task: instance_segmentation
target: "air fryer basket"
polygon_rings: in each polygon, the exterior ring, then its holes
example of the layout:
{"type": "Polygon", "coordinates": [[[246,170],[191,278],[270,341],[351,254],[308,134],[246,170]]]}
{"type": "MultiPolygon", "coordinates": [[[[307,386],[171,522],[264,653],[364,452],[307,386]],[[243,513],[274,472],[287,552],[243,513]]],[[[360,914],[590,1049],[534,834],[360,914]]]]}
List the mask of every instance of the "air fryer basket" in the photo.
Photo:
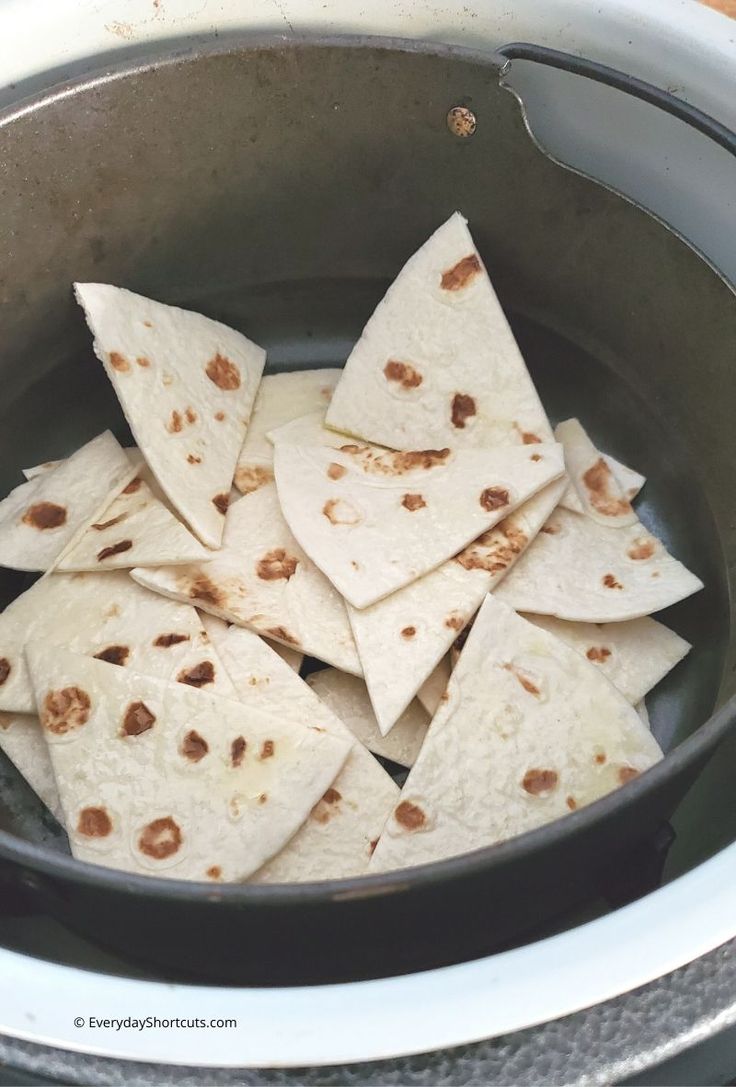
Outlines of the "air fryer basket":
{"type": "MultiPolygon", "coordinates": [[[[60,89],[0,118],[0,375],[0,487],[15,486],[21,466],[64,454],[107,425],[127,437],[114,396],[93,354],[69,287],[73,279],[107,281],[204,312],[243,330],[269,350],[268,370],[341,364],[387,284],[413,250],[456,208],[466,215],[552,419],[580,415],[599,445],[649,476],[640,516],[705,583],[706,590],[663,616],[695,649],[652,699],[653,729],[670,758],[615,794],[557,823],[500,846],[424,868],[364,879],[286,888],[195,885],[135,877],[80,864],[65,855],[64,837],[8,763],[0,759],[0,880],[7,884],[6,905],[26,895],[96,939],[179,975],[262,984],[348,978],[421,968],[487,952],[599,889],[603,872],[626,865],[632,851],[661,828],[733,721],[734,648],[730,640],[730,574],[734,554],[730,375],[736,331],[734,293],[709,265],[661,223],[622,197],[552,162],[529,139],[517,101],[499,85],[500,58],[415,43],[355,39],[326,42],[247,41],[132,65],[60,89]],[[446,113],[457,104],[473,109],[479,123],[474,137],[460,140],[447,129],[446,113]]],[[[19,576],[2,570],[0,586],[6,602],[24,586],[19,576]]]]}

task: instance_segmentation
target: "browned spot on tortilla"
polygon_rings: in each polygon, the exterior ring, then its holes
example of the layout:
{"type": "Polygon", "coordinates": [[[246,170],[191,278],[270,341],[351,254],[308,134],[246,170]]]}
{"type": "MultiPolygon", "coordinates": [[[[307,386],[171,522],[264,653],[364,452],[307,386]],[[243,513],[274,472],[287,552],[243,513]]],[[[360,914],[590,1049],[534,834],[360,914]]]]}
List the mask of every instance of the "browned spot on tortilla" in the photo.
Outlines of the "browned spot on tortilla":
{"type": "Polygon", "coordinates": [[[417,805],[409,801],[402,801],[397,807],[394,812],[394,818],[405,830],[414,831],[420,829],[426,822],[426,816],[423,810],[417,805]]]}
{"type": "Polygon", "coordinates": [[[599,457],[597,461],[583,474],[583,482],[587,490],[590,503],[595,510],[604,516],[616,517],[631,512],[630,502],[625,498],[611,493],[611,486],[616,487],[615,481],[610,468],[603,458],[599,457]]]}
{"type": "Polygon", "coordinates": [[[486,511],[491,512],[509,504],[509,494],[507,490],[500,487],[495,486],[484,489],[481,494],[479,500],[482,507],[486,511]]]}
{"type": "Polygon", "coordinates": [[[150,360],[146,357],[142,356],[136,358],[136,362],[138,366],[142,368],[146,368],[150,367],[150,360]]]}
{"type": "Polygon", "coordinates": [[[403,495],[401,505],[409,511],[413,512],[419,509],[426,507],[426,503],[421,494],[408,493],[403,495]]]}
{"type": "Polygon", "coordinates": [[[129,647],[122,645],[111,645],[94,654],[95,659],[99,659],[115,665],[124,666],[130,653],[129,647]]]}
{"type": "Polygon", "coordinates": [[[258,800],[259,803],[262,804],[266,803],[268,798],[268,794],[267,793],[263,793],[259,795],[258,800]]]}
{"type": "Polygon", "coordinates": [[[327,469],[327,477],[333,480],[337,480],[343,477],[347,473],[345,467],[336,462],[331,462],[327,469]]]}
{"type": "Polygon", "coordinates": [[[237,468],[235,475],[235,483],[239,490],[244,494],[252,493],[264,485],[272,481],[274,477],[270,468],[254,465],[237,468]]]}
{"type": "Polygon", "coordinates": [[[618,778],[620,783],[623,784],[631,780],[639,775],[639,771],[630,766],[621,766],[618,771],[618,778]]]}
{"type": "Polygon", "coordinates": [[[231,762],[234,767],[239,767],[242,763],[246,751],[247,743],[243,736],[238,736],[232,741],[230,750],[231,754],[231,762]]]}
{"type": "Polygon", "coordinates": [[[444,624],[448,629],[456,631],[461,631],[465,625],[465,621],[463,617],[454,613],[452,613],[444,619],[444,624]]]}
{"type": "Polygon", "coordinates": [[[225,493],[221,493],[216,495],[212,498],[212,502],[218,511],[224,516],[227,512],[229,504],[229,495],[225,493]]]}
{"type": "Polygon", "coordinates": [[[262,744],[259,757],[262,760],[272,757],[275,751],[275,744],[273,740],[265,740],[262,744]]]}
{"type": "Polygon", "coordinates": [[[153,820],[143,829],[138,840],[138,847],[141,852],[154,859],[159,860],[166,859],[178,851],[182,843],[182,831],[171,815],[153,820]]]}
{"type": "Polygon", "coordinates": [[[103,531],[119,523],[127,517],[128,513],[123,513],[104,522],[92,524],[91,528],[99,531],[103,531]]]}
{"type": "Polygon", "coordinates": [[[566,799],[566,803],[567,807],[571,810],[576,810],[577,806],[577,802],[573,796],[568,796],[566,799]]]}
{"type": "Polygon", "coordinates": [[[206,365],[205,371],[210,380],[221,389],[228,391],[236,390],[240,387],[241,379],[239,370],[228,358],[217,353],[206,365]]]}
{"type": "Polygon", "coordinates": [[[143,322],[144,326],[149,328],[153,328],[153,324],[150,321],[146,320],[144,321],[143,322]]]}
{"type": "Polygon", "coordinates": [[[334,525],[354,525],[358,523],[362,520],[362,516],[358,510],[350,503],[341,499],[330,499],[325,502],[322,511],[323,515],[334,525]]]}
{"type": "Polygon", "coordinates": [[[136,701],[129,704],[124,715],[120,731],[120,736],[138,736],[151,729],[156,720],[155,716],[143,701],[136,701]]]}
{"type": "Polygon", "coordinates": [[[323,794],[322,800],[329,805],[333,805],[339,802],[342,798],[340,792],[332,787],[331,787],[323,794]]]}
{"type": "Polygon", "coordinates": [[[623,587],[621,583],[617,581],[614,575],[610,573],[603,576],[602,581],[604,586],[611,589],[622,589],[623,587]]]}
{"type": "Polygon", "coordinates": [[[223,411],[219,411],[215,413],[214,417],[216,421],[224,421],[225,417],[225,413],[223,411]]]}
{"type": "Polygon", "coordinates": [[[459,429],[464,429],[466,420],[477,413],[476,404],[474,398],[467,394],[460,393],[456,393],[453,398],[451,406],[451,419],[453,426],[459,429]]]}
{"type": "Polygon", "coordinates": [[[501,667],[513,674],[519,683],[523,688],[528,693],[536,697],[540,697],[541,691],[529,676],[527,676],[511,663],[506,663],[501,667]]]}
{"type": "Polygon", "coordinates": [[[27,509],[22,518],[23,523],[39,530],[55,529],[65,524],[67,519],[67,512],[66,508],[55,503],[43,501],[32,505],[27,509]]]}
{"type": "Polygon", "coordinates": [[[401,630],[401,634],[403,638],[408,640],[412,638],[416,635],[416,628],[413,626],[406,626],[401,630]]]}
{"type": "Polygon", "coordinates": [[[440,450],[431,449],[400,452],[389,454],[394,470],[397,474],[406,471],[418,468],[429,469],[444,462],[450,454],[450,448],[444,448],[440,450]]]}
{"type": "Polygon", "coordinates": [[[594,757],[594,762],[599,765],[602,765],[606,763],[607,757],[604,752],[597,752],[594,757]]]}
{"type": "Polygon", "coordinates": [[[493,529],[485,533],[456,556],[454,560],[467,569],[480,569],[493,573],[504,571],[524,549],[528,541],[527,535],[513,524],[504,519],[493,529]]]}
{"type": "Polygon", "coordinates": [[[296,557],[292,556],[283,548],[274,548],[261,558],[256,565],[257,576],[264,580],[288,580],[295,574],[299,561],[296,557]]]}
{"type": "Polygon", "coordinates": [[[369,857],[373,855],[377,846],[379,839],[375,837],[369,844],[369,857]]]}
{"type": "Polygon", "coordinates": [[[611,656],[611,650],[606,647],[600,646],[602,647],[591,646],[586,652],[587,659],[594,662],[601,663],[611,656]]]}
{"type": "Polygon", "coordinates": [[[270,636],[277,640],[286,642],[290,644],[297,645],[299,644],[298,640],[287,630],[281,625],[271,628],[269,628],[264,632],[266,636],[270,636]]]}
{"type": "Polygon", "coordinates": [[[550,523],[548,523],[541,528],[541,533],[553,535],[557,534],[559,530],[558,526],[550,523]]]}
{"type": "Polygon", "coordinates": [[[196,763],[202,760],[209,752],[209,746],[206,740],[195,730],[191,729],[186,734],[183,739],[180,749],[182,756],[192,762],[196,763]]]}
{"type": "Polygon", "coordinates": [[[183,428],[183,422],[182,417],[179,411],[173,410],[169,421],[166,425],[167,431],[171,433],[179,433],[183,428]]]}
{"type": "Polygon", "coordinates": [[[442,289],[450,291],[457,291],[467,286],[481,271],[481,266],[477,253],[472,253],[458,261],[452,268],[442,274],[440,284],[442,289]]]}
{"type": "Polygon", "coordinates": [[[125,356],[118,352],[111,352],[109,355],[109,363],[117,372],[128,372],[130,369],[130,364],[125,356]]]}
{"type": "Polygon", "coordinates": [[[202,460],[200,456],[190,453],[187,456],[187,460],[189,464],[200,464],[202,460]]]}
{"type": "Polygon", "coordinates": [[[351,567],[356,571],[360,569],[359,565],[355,560],[351,560],[351,567]]]}
{"type": "Polygon", "coordinates": [[[62,735],[85,724],[89,718],[91,705],[90,697],[84,690],[76,686],[72,686],[49,692],[45,695],[41,716],[41,722],[46,729],[55,734],[62,735]]]}
{"type": "Polygon", "coordinates": [[[525,791],[535,796],[552,790],[557,786],[558,780],[558,775],[556,771],[545,769],[535,769],[528,770],[522,781],[522,785],[525,791]]]}
{"type": "Polygon", "coordinates": [[[626,554],[633,560],[645,560],[651,558],[655,551],[655,542],[650,538],[637,538],[633,543],[626,554]]]}
{"type": "Polygon", "coordinates": [[[136,477],[125,487],[122,493],[125,494],[130,494],[134,493],[138,491],[142,483],[141,477],[136,477]]]}
{"type": "Polygon", "coordinates": [[[100,550],[97,555],[97,560],[102,561],[115,555],[127,552],[132,548],[133,544],[132,540],[127,539],[116,543],[100,550]]]}
{"type": "Polygon", "coordinates": [[[650,576],[653,578],[659,577],[660,576],[660,572],[655,570],[655,571],[652,572],[650,576]]]}
{"type": "Polygon", "coordinates": [[[352,455],[369,452],[369,446],[360,446],[356,444],[347,444],[340,447],[339,451],[352,455]]]}
{"type": "Polygon", "coordinates": [[[177,677],[177,681],[184,684],[199,688],[214,682],[215,678],[215,670],[211,661],[205,660],[187,669],[182,670],[177,677]]]}
{"type": "Polygon", "coordinates": [[[103,807],[85,807],[79,813],[77,824],[77,832],[83,836],[97,838],[108,836],[112,830],[112,822],[108,813],[103,807]]]}
{"type": "Polygon", "coordinates": [[[389,360],[384,367],[383,371],[387,380],[399,384],[402,388],[407,389],[417,388],[422,383],[423,379],[422,375],[411,364],[394,360],[389,360]]]}
{"type": "Polygon", "coordinates": [[[193,424],[197,419],[197,414],[191,406],[188,406],[185,411],[185,415],[186,419],[189,424],[193,424]]]}
{"type": "Polygon", "coordinates": [[[0,686],[4,685],[10,675],[12,668],[10,663],[7,658],[3,657],[0,660],[0,686]]]}
{"type": "Polygon", "coordinates": [[[533,462],[538,462],[542,460],[543,459],[541,455],[537,454],[532,454],[530,458],[533,462]]]}
{"type": "Polygon", "coordinates": [[[158,635],[152,644],[156,647],[167,648],[185,641],[190,640],[190,634],[169,633],[158,635]]]}
{"type": "Polygon", "coordinates": [[[522,443],[526,445],[531,444],[536,444],[541,443],[541,439],[537,435],[532,432],[521,431],[522,443]]]}
{"type": "Polygon", "coordinates": [[[206,874],[209,879],[216,880],[220,880],[222,875],[221,867],[217,865],[213,865],[206,870],[206,874]]]}

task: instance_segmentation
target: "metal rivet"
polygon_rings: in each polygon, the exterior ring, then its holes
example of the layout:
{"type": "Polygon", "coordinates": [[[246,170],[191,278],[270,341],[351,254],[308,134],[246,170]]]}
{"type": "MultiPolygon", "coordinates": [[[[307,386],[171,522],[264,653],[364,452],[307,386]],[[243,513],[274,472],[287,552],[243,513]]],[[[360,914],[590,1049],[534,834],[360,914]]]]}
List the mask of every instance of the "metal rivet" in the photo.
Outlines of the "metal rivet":
{"type": "Polygon", "coordinates": [[[456,136],[462,138],[467,138],[473,135],[477,126],[477,122],[475,114],[467,108],[462,106],[455,106],[448,111],[446,120],[450,132],[456,136]]]}

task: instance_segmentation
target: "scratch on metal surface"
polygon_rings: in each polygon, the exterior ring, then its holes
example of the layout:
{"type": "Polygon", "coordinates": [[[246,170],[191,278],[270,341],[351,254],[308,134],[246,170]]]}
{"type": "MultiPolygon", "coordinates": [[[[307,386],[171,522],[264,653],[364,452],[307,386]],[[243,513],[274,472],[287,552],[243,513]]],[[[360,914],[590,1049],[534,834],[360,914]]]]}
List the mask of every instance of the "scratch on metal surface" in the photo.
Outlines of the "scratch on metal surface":
{"type": "Polygon", "coordinates": [[[277,0],[273,0],[274,5],[277,10],[279,14],[283,19],[289,29],[290,33],[295,34],[294,28],[292,24],[287,16],[281,3],[277,0]]]}

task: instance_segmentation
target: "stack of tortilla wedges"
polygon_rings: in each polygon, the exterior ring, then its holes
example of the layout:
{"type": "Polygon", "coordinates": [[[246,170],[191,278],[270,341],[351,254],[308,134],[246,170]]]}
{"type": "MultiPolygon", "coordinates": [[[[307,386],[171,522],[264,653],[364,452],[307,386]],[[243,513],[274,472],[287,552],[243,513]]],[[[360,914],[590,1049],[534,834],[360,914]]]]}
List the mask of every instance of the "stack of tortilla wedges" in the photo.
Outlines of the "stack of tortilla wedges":
{"type": "Polygon", "coordinates": [[[0,615],[0,746],[66,828],[75,857],[129,871],[193,880],[279,882],[340,878],[432,861],[506,839],[588,804],[652,766],[663,754],[650,732],[642,699],[691,647],[649,615],[703,587],[639,521],[631,503],[645,479],[598,450],[576,419],[552,429],[464,220],[456,213],[409,260],[366,325],[344,368],[267,375],[264,350],[220,323],[104,284],[77,284],[76,293],[136,444],[125,450],[105,431],[64,460],[37,465],[0,505],[0,564],[43,574],[0,615]],[[411,768],[401,789],[388,771],[411,768]]]}

